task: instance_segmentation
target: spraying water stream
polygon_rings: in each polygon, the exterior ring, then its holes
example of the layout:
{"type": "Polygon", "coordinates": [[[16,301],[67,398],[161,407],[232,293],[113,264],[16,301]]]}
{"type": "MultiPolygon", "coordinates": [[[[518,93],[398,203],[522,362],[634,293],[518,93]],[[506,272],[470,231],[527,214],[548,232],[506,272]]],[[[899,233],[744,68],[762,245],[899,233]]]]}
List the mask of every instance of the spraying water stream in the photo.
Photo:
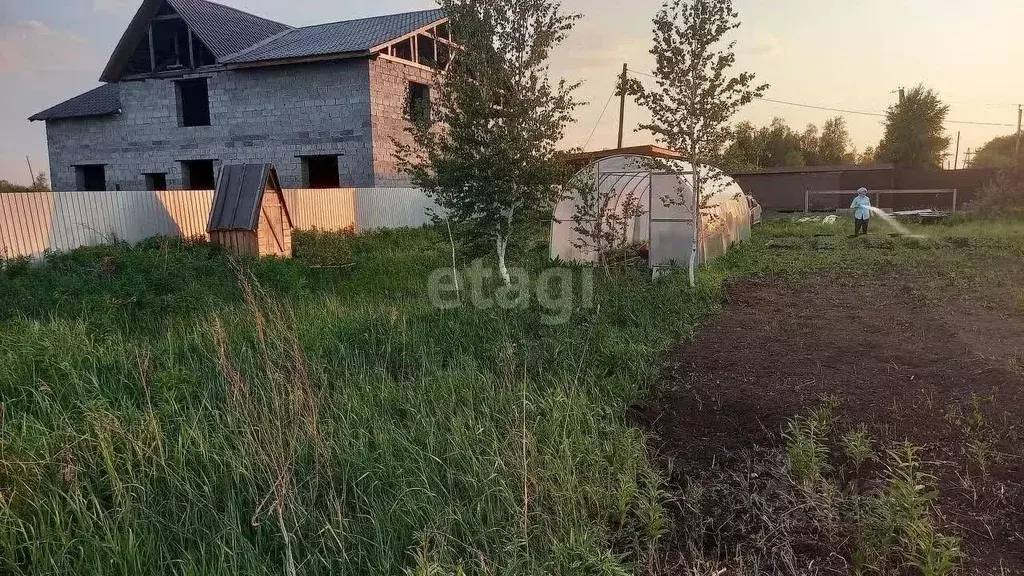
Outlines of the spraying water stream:
{"type": "Polygon", "coordinates": [[[872,206],[869,208],[872,213],[878,216],[882,219],[894,230],[901,235],[913,238],[919,238],[922,236],[913,234],[894,217],[890,214],[876,207],[872,206]]]}

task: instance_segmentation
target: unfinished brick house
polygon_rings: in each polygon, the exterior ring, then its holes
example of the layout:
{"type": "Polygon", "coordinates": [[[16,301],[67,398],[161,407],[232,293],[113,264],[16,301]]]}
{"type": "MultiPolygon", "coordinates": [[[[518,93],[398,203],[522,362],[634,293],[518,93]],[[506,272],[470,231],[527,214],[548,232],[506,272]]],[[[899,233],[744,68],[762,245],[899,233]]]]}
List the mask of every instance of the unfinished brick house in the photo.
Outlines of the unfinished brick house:
{"type": "Polygon", "coordinates": [[[33,116],[29,120],[46,122],[52,184],[55,190],[212,189],[219,164],[274,162],[284,188],[404,186],[408,180],[396,172],[394,138],[405,139],[410,114],[428,114],[434,70],[448,65],[451,49],[447,20],[438,9],[296,28],[204,0],[145,0],[115,49],[100,78],[105,84],[33,116]]]}

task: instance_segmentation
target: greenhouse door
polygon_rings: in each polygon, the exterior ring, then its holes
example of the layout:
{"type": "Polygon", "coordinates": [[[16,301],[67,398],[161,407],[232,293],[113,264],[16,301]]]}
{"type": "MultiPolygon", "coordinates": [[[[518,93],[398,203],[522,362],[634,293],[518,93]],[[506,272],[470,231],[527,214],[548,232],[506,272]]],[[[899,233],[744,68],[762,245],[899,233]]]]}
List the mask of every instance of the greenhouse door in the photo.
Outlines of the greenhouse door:
{"type": "Polygon", "coordinates": [[[692,193],[689,185],[684,182],[685,175],[667,174],[652,174],[650,178],[650,266],[655,268],[673,266],[688,267],[692,251],[694,224],[692,205],[692,193]],[[666,197],[673,198],[677,203],[666,204],[662,199],[666,197]]]}

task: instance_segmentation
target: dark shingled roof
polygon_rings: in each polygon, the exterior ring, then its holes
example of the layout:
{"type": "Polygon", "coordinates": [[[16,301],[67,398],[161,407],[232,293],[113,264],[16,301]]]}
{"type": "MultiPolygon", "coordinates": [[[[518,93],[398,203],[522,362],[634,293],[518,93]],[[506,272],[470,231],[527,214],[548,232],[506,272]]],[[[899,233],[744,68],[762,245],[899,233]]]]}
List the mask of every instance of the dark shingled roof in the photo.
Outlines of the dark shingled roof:
{"type": "Polygon", "coordinates": [[[225,60],[224,63],[252,63],[266,61],[323,56],[336,54],[365,52],[376,46],[403,36],[444,18],[444,12],[439,9],[421,11],[331,23],[293,29],[260,45],[225,60]]]}
{"type": "MultiPolygon", "coordinates": [[[[443,10],[434,9],[296,28],[205,0],[165,0],[184,19],[220,64],[257,64],[263,62],[366,53],[372,48],[399,38],[444,18],[443,10]]],[[[121,108],[117,83],[128,60],[147,33],[150,21],[158,12],[161,0],[144,0],[136,15],[120,40],[101,77],[107,84],[33,116],[29,120],[43,120],[116,114],[121,108]]]]}
{"type": "Polygon", "coordinates": [[[291,217],[284,200],[276,170],[272,163],[258,163],[256,164],[235,164],[222,166],[217,181],[210,218],[207,228],[207,232],[239,230],[257,230],[259,213],[264,193],[268,187],[281,196],[286,219],[291,223],[291,217]]]}
{"type": "Polygon", "coordinates": [[[191,27],[204,44],[218,60],[246,49],[272,36],[291,29],[290,26],[263,18],[232,8],[203,0],[167,0],[171,6],[191,27]]]}
{"type": "Polygon", "coordinates": [[[103,85],[52,107],[29,118],[30,121],[35,121],[108,115],[117,113],[121,110],[120,95],[120,87],[115,83],[103,85]]]}
{"type": "MultiPolygon", "coordinates": [[[[166,0],[167,4],[186,22],[200,41],[214,56],[218,61],[251,47],[267,39],[290,30],[290,26],[205,0],[166,0]]],[[[101,76],[101,81],[113,82],[119,80],[127,63],[138,46],[144,42],[152,20],[158,13],[164,0],[144,0],[114,50],[101,76]]]]}

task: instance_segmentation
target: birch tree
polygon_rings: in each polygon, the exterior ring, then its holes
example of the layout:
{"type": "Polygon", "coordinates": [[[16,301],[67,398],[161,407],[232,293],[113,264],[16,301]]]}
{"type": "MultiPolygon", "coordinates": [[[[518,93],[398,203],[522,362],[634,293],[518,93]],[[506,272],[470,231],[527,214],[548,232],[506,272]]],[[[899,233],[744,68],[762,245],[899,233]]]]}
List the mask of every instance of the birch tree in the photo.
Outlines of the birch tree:
{"type": "Polygon", "coordinates": [[[548,54],[566,38],[579,16],[563,12],[559,0],[440,0],[440,4],[450,19],[451,37],[460,46],[446,72],[439,72],[432,95],[430,114],[417,114],[410,130],[414,145],[397,144],[399,164],[415,185],[423,189],[445,211],[459,233],[490,240],[495,249],[499,273],[506,285],[511,281],[506,262],[509,245],[529,222],[548,217],[559,194],[557,186],[563,175],[556,148],[579,103],[572,96],[579,84],[549,79],[548,54]]]}
{"type": "Polygon", "coordinates": [[[769,85],[754,86],[755,74],[748,72],[734,73],[736,43],[728,37],[740,26],[739,15],[733,8],[732,0],[668,0],[654,17],[652,54],[656,63],[654,73],[658,89],[641,89],[636,92],[637,101],[651,111],[652,121],[639,127],[654,134],[658,141],[682,154],[685,161],[695,168],[689,178],[694,194],[693,206],[694,230],[690,261],[690,280],[693,285],[705,188],[721,177],[719,172],[695,169],[703,165],[713,166],[718,164],[728,139],[730,121],[742,107],[763,94],[769,85]]]}

